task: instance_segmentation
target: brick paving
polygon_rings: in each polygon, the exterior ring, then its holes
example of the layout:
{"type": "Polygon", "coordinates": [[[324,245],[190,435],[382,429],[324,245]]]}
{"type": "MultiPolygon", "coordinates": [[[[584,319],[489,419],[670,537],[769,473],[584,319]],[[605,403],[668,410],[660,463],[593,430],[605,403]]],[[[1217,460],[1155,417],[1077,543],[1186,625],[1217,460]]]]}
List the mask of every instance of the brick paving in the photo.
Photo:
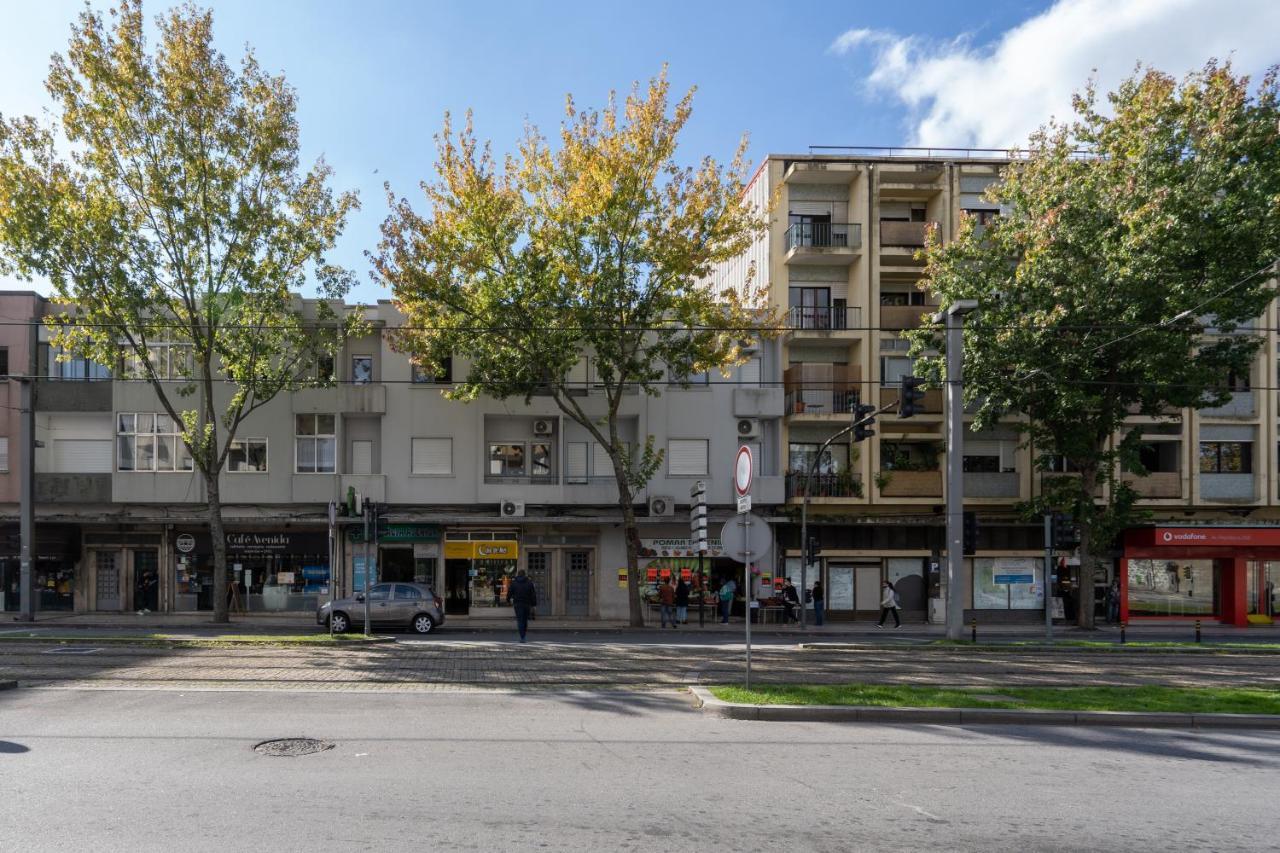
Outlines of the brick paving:
{"type": "MultiPolygon", "coordinates": [[[[98,649],[89,654],[70,654],[56,644],[13,644],[0,648],[0,680],[15,679],[28,686],[123,688],[423,691],[469,689],[667,689],[690,683],[732,682],[743,677],[743,651],[732,648],[609,643],[575,644],[436,641],[420,645],[391,644],[353,648],[166,648],[120,645],[94,646],[88,637],[78,647],[98,649]]],[[[804,651],[787,645],[753,649],[753,676],[760,682],[857,682],[969,686],[1032,685],[1057,686],[1157,684],[1194,686],[1247,685],[1280,689],[1280,654],[1209,654],[967,651],[955,648],[871,648],[841,651],[804,651]]]]}

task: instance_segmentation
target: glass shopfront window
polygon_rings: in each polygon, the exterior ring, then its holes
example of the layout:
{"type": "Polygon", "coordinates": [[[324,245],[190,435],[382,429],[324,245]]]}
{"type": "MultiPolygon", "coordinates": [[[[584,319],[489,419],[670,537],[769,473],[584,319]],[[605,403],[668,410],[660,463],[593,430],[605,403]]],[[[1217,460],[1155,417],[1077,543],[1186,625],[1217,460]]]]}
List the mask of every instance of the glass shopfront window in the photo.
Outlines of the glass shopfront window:
{"type": "Polygon", "coordinates": [[[1011,610],[1016,609],[1043,610],[1045,605],[1043,559],[1024,557],[1020,558],[977,558],[973,560],[973,608],[983,610],[1011,610]]]}
{"type": "Polygon", "coordinates": [[[1128,611],[1131,616],[1180,616],[1191,617],[1217,615],[1220,611],[1220,568],[1217,560],[1207,559],[1130,559],[1128,563],[1128,611]]]}
{"type": "MultiPolygon", "coordinates": [[[[74,563],[68,560],[39,558],[33,563],[33,582],[37,612],[50,611],[71,611],[74,605],[74,563]]],[[[20,609],[20,586],[21,582],[20,559],[16,557],[0,557],[0,611],[15,612],[20,609]]]]}
{"type": "MultiPolygon", "coordinates": [[[[284,532],[254,531],[227,533],[228,588],[225,593],[233,612],[313,611],[329,595],[330,575],[327,532],[291,531],[284,532]]],[[[211,542],[207,533],[179,534],[176,538],[174,609],[178,612],[214,610],[214,561],[211,542]]]]}

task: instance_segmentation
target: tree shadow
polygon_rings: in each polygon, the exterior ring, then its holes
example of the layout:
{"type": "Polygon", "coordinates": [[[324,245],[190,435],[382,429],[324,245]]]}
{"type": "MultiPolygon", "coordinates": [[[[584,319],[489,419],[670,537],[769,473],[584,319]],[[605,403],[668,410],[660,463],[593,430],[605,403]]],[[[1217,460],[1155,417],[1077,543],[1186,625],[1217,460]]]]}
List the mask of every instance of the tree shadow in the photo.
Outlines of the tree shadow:
{"type": "Polygon", "coordinates": [[[0,740],[0,754],[18,754],[30,752],[30,748],[24,745],[10,741],[0,740]]]}

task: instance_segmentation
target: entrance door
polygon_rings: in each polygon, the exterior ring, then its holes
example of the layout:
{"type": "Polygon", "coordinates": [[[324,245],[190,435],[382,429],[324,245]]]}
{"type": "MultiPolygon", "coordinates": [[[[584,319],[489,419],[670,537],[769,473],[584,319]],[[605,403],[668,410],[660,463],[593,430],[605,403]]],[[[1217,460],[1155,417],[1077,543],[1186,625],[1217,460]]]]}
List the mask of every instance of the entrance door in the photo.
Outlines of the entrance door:
{"type": "Polygon", "coordinates": [[[881,571],[879,565],[857,565],[855,569],[855,609],[862,611],[875,611],[879,609],[881,582],[881,571]]]}
{"type": "Polygon", "coordinates": [[[590,551],[569,551],[564,553],[566,561],[565,572],[565,612],[566,616],[585,617],[590,615],[590,551]]]}
{"type": "Polygon", "coordinates": [[[445,609],[446,615],[468,615],[470,607],[470,579],[469,575],[471,564],[470,559],[451,559],[445,561],[445,609]]]}
{"type": "Polygon", "coordinates": [[[543,551],[530,551],[527,555],[527,573],[534,585],[538,601],[544,615],[553,615],[553,600],[551,596],[551,552],[543,551]]]}
{"type": "Polygon", "coordinates": [[[133,607],[138,610],[159,611],[159,584],[158,551],[153,549],[138,549],[131,552],[133,570],[134,588],[133,607]]]}
{"type": "Polygon", "coordinates": [[[116,552],[96,551],[95,571],[96,609],[101,610],[122,610],[119,556],[116,552]]]}
{"type": "Polygon", "coordinates": [[[389,582],[415,582],[415,568],[412,548],[396,547],[398,548],[380,548],[379,575],[379,580],[389,582]]]}
{"type": "Polygon", "coordinates": [[[889,558],[888,563],[888,580],[893,583],[899,597],[901,609],[905,611],[923,611],[926,607],[924,568],[924,561],[920,558],[889,558]]]}

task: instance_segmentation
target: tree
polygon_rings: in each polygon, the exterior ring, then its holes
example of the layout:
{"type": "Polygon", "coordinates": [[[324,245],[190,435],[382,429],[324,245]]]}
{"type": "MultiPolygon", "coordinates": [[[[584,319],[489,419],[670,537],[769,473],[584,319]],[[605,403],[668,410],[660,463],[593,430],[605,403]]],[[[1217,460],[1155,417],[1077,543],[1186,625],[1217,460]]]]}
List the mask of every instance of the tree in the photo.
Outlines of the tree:
{"type": "Polygon", "coordinates": [[[0,253],[19,274],[46,276],[57,299],[71,306],[49,321],[53,344],[124,370],[152,385],[163,413],[180,425],[183,448],[174,464],[193,468],[204,479],[215,562],[215,621],[226,621],[228,577],[218,477],[240,424],[279,393],[306,383],[298,364],[312,365],[318,349],[331,348],[346,324],[322,301],[318,314],[304,319],[295,296],[313,268],[323,295],[339,300],[349,287],[350,275],[322,261],[357,202],[353,194],[334,195],[326,185],[331,171],[322,159],[304,174],[299,167],[296,95],[282,77],[264,74],[250,51],[236,71],[212,45],[212,15],[186,5],[158,18],[159,43],[153,56],[147,52],[141,3],[125,0],[108,20],[87,10],[73,27],[68,54],[54,57],[46,87],[59,108],[69,157],[62,154],[54,129],[27,117],[0,122],[0,253]]]}
{"type": "MultiPolygon", "coordinates": [[[[1134,493],[1120,478],[1117,468],[1144,475],[1138,452],[1141,434],[1130,418],[1178,419],[1182,410],[1220,405],[1230,398],[1229,374],[1246,375],[1264,340],[1244,325],[1261,315],[1274,294],[1268,281],[1280,251],[1280,146],[1275,72],[1268,73],[1252,94],[1248,78],[1235,76],[1230,66],[1212,62],[1180,82],[1154,70],[1140,71],[1117,87],[1105,112],[1092,85],[1075,99],[1075,120],[1043,127],[988,195],[1004,212],[981,233],[967,220],[955,241],[929,240],[925,286],[947,302],[976,298],[981,305],[964,338],[965,397],[979,405],[974,420],[979,430],[1011,415],[1035,448],[1037,469],[1047,471],[1058,456],[1073,475],[1046,479],[1045,494],[1033,510],[1058,509],[1072,513],[1081,527],[1079,625],[1093,627],[1092,576],[1096,557],[1135,516],[1134,493]]],[[[936,327],[914,332],[913,352],[939,345],[936,327]]],[[[937,382],[941,363],[931,357],[926,368],[937,382]]]]}
{"type": "Polygon", "coordinates": [[[447,115],[438,142],[437,182],[422,185],[432,212],[424,216],[387,190],[391,208],[374,266],[408,320],[395,343],[429,371],[454,354],[465,358],[470,368],[449,393],[455,399],[550,396],[565,415],[583,427],[609,454],[625,529],[631,622],[641,625],[635,497],[662,463],[651,435],[642,449],[630,447],[619,425],[628,393],[659,394],[669,367],[686,376],[739,363],[759,327],[773,321],[755,291],[714,293],[703,283],[714,265],[740,254],[765,228],[762,215],[744,199],[742,148],[727,169],[709,158],[693,169],[675,161],[676,139],[691,114],[692,89],[669,112],[665,70],[643,93],[634,89],[619,109],[612,96],[605,110],[579,112],[570,97],[555,151],[533,126],[528,128],[517,153],[500,164],[476,139],[470,123],[456,134],[447,115]],[[592,360],[591,382],[599,391],[588,396],[575,370],[584,354],[592,360]]]}

